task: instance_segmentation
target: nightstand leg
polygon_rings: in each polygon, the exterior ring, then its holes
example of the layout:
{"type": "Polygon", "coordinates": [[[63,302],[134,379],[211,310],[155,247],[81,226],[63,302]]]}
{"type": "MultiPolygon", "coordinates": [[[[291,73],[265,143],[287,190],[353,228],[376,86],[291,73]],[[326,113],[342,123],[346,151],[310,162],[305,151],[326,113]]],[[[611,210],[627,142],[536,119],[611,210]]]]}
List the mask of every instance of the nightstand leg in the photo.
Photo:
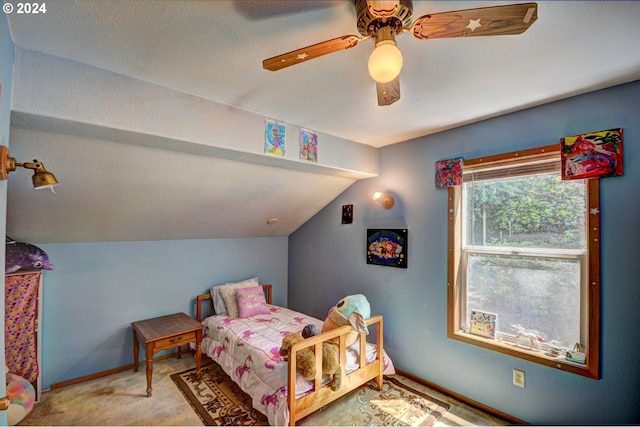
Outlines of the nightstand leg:
{"type": "Polygon", "coordinates": [[[134,372],[138,371],[139,364],[138,360],[139,354],[139,344],[137,334],[135,328],[133,330],[133,344],[134,364],[134,372]]]}
{"type": "Polygon", "coordinates": [[[200,373],[201,361],[201,348],[202,334],[202,330],[198,330],[197,332],[196,330],[196,373],[198,374],[200,373]]]}

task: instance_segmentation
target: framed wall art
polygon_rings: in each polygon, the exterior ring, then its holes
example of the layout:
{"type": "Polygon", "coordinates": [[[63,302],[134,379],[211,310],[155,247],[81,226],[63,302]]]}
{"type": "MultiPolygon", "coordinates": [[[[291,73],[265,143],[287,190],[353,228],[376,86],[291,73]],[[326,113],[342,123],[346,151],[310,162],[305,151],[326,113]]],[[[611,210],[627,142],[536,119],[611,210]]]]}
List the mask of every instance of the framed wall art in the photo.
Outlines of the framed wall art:
{"type": "Polygon", "coordinates": [[[622,128],[618,128],[561,138],[562,180],[598,178],[623,175],[623,151],[622,147],[623,133],[622,128]]]}
{"type": "Polygon", "coordinates": [[[458,157],[456,158],[436,161],[435,168],[435,184],[437,188],[445,188],[460,185],[463,183],[462,175],[463,169],[463,157],[458,157]]]}
{"type": "Polygon", "coordinates": [[[373,264],[377,265],[401,268],[407,268],[408,233],[407,229],[367,229],[367,251],[366,249],[367,264],[373,264]]]}

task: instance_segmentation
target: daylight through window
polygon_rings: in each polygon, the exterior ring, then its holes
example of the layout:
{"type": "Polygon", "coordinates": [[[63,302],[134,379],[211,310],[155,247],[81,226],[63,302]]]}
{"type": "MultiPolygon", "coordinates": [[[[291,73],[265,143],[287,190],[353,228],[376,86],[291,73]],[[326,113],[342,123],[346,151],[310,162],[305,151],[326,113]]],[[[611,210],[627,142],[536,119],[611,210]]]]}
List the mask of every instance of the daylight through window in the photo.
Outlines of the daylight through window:
{"type": "Polygon", "coordinates": [[[479,159],[464,160],[464,185],[449,188],[449,337],[597,379],[598,327],[591,318],[599,318],[599,214],[597,180],[561,180],[559,145],[479,159]]]}

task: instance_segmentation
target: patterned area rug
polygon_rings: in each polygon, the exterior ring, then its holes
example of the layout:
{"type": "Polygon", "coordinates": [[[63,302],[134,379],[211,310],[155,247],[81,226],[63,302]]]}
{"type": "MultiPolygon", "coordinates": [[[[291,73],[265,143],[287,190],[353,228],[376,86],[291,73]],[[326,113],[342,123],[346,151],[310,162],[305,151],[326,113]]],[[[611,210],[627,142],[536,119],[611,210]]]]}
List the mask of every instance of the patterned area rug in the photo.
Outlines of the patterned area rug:
{"type": "MultiPolygon", "coordinates": [[[[451,406],[419,390],[405,378],[399,375],[385,376],[382,391],[378,391],[374,380],[368,383],[299,421],[297,425],[370,425],[374,426],[399,425],[432,426],[451,406]]],[[[268,425],[266,417],[251,407],[251,398],[238,387],[224,372],[218,364],[214,363],[201,368],[201,376],[196,375],[195,368],[171,375],[172,379],[198,415],[206,425],[236,425],[241,426],[268,425]]]]}

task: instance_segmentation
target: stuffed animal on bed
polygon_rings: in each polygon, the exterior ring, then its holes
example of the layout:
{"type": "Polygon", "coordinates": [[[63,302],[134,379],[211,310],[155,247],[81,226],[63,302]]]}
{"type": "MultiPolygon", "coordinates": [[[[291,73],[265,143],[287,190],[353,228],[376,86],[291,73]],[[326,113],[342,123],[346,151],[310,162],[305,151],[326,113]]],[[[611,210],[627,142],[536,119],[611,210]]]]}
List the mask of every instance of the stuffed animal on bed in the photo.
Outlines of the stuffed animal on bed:
{"type": "Polygon", "coordinates": [[[347,325],[351,325],[355,331],[346,335],[346,345],[349,346],[355,343],[360,333],[368,334],[368,328],[365,321],[370,317],[371,312],[369,303],[366,297],[361,294],[347,296],[341,300],[333,307],[329,311],[327,317],[322,325],[321,332],[325,332],[334,329],[347,325]]]}
{"type": "MultiPolygon", "coordinates": [[[[336,391],[340,389],[342,378],[342,370],[339,365],[338,346],[327,342],[322,342],[322,373],[332,375],[331,390],[336,391]]],[[[310,380],[315,379],[315,369],[316,361],[313,347],[308,347],[296,352],[296,369],[300,371],[305,379],[310,380]]],[[[280,356],[288,359],[289,353],[289,349],[296,343],[305,339],[298,333],[293,333],[283,337],[282,345],[279,351],[280,356]]]]}
{"type": "Polygon", "coordinates": [[[308,324],[303,328],[302,333],[302,337],[304,338],[308,338],[320,334],[320,328],[314,324],[308,324]]]}

